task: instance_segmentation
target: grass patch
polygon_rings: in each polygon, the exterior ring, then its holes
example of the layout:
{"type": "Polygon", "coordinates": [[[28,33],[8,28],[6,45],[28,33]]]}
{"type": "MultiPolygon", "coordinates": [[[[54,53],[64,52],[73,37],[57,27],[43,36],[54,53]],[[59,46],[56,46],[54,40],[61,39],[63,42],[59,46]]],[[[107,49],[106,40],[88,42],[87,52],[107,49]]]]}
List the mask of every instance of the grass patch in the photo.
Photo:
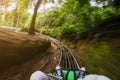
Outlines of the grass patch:
{"type": "MultiPolygon", "coordinates": [[[[101,41],[90,45],[86,45],[90,47],[79,48],[79,51],[81,59],[83,66],[85,66],[87,69],[89,73],[98,74],[105,75],[112,79],[113,80],[119,80],[120,78],[120,74],[119,70],[120,62],[119,64],[120,58],[120,50],[115,50],[117,49],[116,46],[118,47],[119,43],[115,44],[114,45],[115,41],[114,41],[111,43],[111,41],[101,41]],[[113,42],[114,46],[112,45],[111,45],[113,42]]],[[[87,46],[85,45],[87,44],[83,45],[81,46],[87,46]]]]}

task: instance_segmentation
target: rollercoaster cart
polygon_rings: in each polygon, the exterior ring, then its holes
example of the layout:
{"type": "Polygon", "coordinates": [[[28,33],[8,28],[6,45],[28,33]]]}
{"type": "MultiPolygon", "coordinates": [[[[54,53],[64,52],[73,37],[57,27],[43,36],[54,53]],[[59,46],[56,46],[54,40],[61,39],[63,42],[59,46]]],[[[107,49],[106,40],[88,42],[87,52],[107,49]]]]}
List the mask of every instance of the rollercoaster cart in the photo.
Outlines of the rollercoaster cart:
{"type": "MultiPolygon", "coordinates": [[[[80,72],[80,67],[76,59],[72,53],[66,46],[62,45],[61,47],[60,45],[60,49],[61,53],[58,65],[59,66],[61,67],[61,77],[62,75],[63,80],[77,80],[78,76],[79,78],[80,72]]],[[[55,72],[54,71],[53,76],[57,76],[57,72],[55,72]]],[[[60,68],[58,68],[55,70],[59,70],[60,68]]]]}

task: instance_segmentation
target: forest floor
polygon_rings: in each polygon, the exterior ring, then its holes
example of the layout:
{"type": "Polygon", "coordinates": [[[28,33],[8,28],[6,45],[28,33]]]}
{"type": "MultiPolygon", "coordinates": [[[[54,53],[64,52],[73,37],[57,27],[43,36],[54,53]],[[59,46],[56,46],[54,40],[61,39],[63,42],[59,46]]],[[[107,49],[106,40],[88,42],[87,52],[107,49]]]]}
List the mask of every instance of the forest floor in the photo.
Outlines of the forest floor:
{"type": "Polygon", "coordinates": [[[0,80],[29,80],[31,74],[34,72],[39,70],[44,72],[46,73],[50,73],[55,71],[55,68],[59,61],[60,51],[59,47],[54,42],[55,39],[53,39],[47,36],[41,34],[31,35],[26,34],[22,33],[13,33],[13,32],[2,29],[0,29],[0,63],[0,80]]]}
{"type": "Polygon", "coordinates": [[[43,71],[47,73],[52,72],[54,71],[55,67],[57,64],[59,55],[59,51],[57,46],[49,41],[48,39],[45,39],[45,37],[39,35],[39,39],[38,40],[38,35],[31,36],[26,34],[18,34],[8,31],[1,29],[0,30],[0,63],[0,80],[29,80],[31,74],[35,71],[39,70],[43,71]]]}

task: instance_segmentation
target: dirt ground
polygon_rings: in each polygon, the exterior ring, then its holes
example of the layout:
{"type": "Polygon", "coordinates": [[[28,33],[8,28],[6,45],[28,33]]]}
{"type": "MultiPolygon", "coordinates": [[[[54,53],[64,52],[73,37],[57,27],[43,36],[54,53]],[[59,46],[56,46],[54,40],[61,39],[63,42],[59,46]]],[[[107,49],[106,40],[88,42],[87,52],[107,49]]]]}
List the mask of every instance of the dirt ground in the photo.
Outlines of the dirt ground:
{"type": "Polygon", "coordinates": [[[1,29],[0,30],[0,80],[29,80],[31,74],[35,71],[40,70],[47,73],[55,71],[54,70],[56,65],[57,65],[59,57],[59,51],[56,45],[52,44],[49,40],[45,39],[39,37],[39,39],[32,36],[33,37],[26,35],[18,34],[1,29]]]}
{"type": "MultiPolygon", "coordinates": [[[[59,47],[58,44],[55,43],[56,40],[47,36],[43,35],[31,35],[19,33],[14,33],[9,31],[3,30],[5,29],[0,29],[0,80],[29,80],[30,77],[32,73],[39,70],[44,72],[47,73],[51,73],[55,71],[55,68],[59,61],[60,53],[61,52],[59,47]]],[[[78,59],[80,58],[75,54],[74,54],[77,60],[78,59]]]]}

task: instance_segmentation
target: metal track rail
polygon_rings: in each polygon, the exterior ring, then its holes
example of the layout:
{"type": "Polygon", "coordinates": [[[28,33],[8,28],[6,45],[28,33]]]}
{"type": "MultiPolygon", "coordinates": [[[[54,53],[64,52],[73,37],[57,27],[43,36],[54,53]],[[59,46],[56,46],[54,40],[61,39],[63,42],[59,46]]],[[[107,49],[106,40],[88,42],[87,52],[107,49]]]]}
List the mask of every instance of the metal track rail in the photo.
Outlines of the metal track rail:
{"type": "MultiPolygon", "coordinates": [[[[69,49],[64,45],[59,42],[59,41],[48,36],[46,36],[48,40],[49,39],[53,44],[57,45],[60,50],[60,55],[58,65],[61,66],[62,70],[63,69],[69,70],[67,69],[72,70],[74,69],[75,70],[80,70],[80,67],[78,63],[71,50],[69,49]]],[[[45,35],[44,34],[44,36],[45,36],[45,35]]]]}

